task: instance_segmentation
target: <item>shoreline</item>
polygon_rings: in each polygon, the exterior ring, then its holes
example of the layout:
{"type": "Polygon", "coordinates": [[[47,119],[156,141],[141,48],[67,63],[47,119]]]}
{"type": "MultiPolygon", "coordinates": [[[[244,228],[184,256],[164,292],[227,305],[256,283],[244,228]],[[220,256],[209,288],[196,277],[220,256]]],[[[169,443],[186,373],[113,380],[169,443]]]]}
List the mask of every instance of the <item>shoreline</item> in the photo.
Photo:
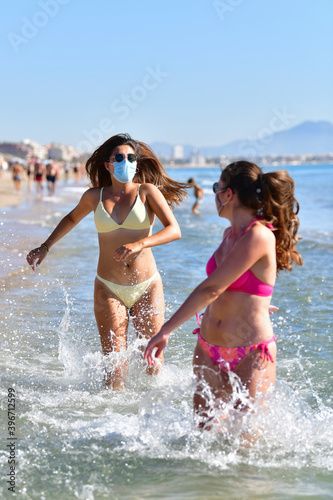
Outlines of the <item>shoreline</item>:
{"type": "MultiPolygon", "coordinates": [[[[319,161],[311,161],[306,162],[300,161],[278,162],[276,164],[275,162],[263,163],[257,160],[255,162],[260,166],[265,167],[279,167],[296,166],[309,165],[307,166],[320,165],[326,165],[333,166],[333,162],[319,161]]],[[[165,169],[178,169],[185,168],[183,169],[210,168],[222,168],[233,161],[237,160],[228,160],[225,164],[221,165],[217,164],[194,164],[188,163],[171,165],[162,163],[165,169]]],[[[248,159],[248,161],[254,161],[253,159],[248,159]]]]}
{"type": "MultiPolygon", "coordinates": [[[[29,187],[26,175],[22,180],[22,189],[20,193],[15,192],[12,176],[12,171],[7,170],[0,172],[0,209],[19,205],[23,200],[36,198],[34,181],[31,181],[30,187],[29,187]]],[[[187,164],[171,165],[163,165],[165,169],[175,170],[180,169],[221,168],[221,166],[215,164],[197,165],[186,163],[187,164]]],[[[276,167],[282,167],[302,165],[329,165],[333,166],[333,163],[321,162],[313,162],[301,163],[290,162],[286,163],[280,163],[275,165],[267,164],[261,166],[265,167],[269,166],[276,167]]]]}

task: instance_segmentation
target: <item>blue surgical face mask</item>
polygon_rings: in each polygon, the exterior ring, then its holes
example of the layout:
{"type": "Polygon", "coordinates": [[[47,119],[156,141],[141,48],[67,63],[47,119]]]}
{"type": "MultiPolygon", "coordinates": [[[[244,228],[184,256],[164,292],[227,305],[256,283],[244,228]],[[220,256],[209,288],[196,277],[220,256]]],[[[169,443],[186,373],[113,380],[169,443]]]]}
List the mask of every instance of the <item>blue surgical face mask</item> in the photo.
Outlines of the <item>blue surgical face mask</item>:
{"type": "Polygon", "coordinates": [[[130,182],[133,178],[136,172],[137,162],[129,162],[127,158],[126,158],[121,162],[116,162],[116,161],[113,163],[114,171],[112,175],[121,183],[125,183],[130,182]]]}

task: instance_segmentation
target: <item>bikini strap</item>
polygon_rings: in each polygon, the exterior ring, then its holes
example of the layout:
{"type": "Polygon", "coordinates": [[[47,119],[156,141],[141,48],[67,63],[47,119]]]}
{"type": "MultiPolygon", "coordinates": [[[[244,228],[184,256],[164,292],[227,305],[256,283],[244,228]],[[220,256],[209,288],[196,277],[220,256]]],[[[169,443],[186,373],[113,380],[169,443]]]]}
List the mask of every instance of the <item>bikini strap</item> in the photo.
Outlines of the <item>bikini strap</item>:
{"type": "Polygon", "coordinates": [[[102,193],[104,188],[103,186],[100,190],[100,202],[102,202],[102,193]]]}
{"type": "Polygon", "coordinates": [[[260,358],[263,359],[264,355],[265,354],[268,359],[273,363],[274,363],[274,360],[269,350],[268,345],[269,343],[276,342],[276,339],[274,335],[270,340],[259,343],[256,347],[256,348],[261,350],[261,353],[260,358]]]}
{"type": "MultiPolygon", "coordinates": [[[[260,221],[260,219],[256,219],[252,221],[249,225],[249,226],[244,229],[240,236],[240,237],[244,235],[252,226],[255,222],[260,221]]],[[[231,233],[232,232],[232,228],[225,236],[222,241],[222,243],[226,240],[231,233]]]]}
{"type": "Polygon", "coordinates": [[[259,221],[260,223],[260,221],[265,223],[266,227],[267,227],[271,230],[274,231],[275,229],[273,225],[268,222],[266,222],[265,221],[264,217],[263,216],[259,218],[252,222],[254,222],[259,221]]]}
{"type": "MultiPolygon", "coordinates": [[[[264,220],[262,219],[258,218],[254,220],[253,220],[250,224],[241,234],[241,236],[245,234],[252,226],[255,222],[259,221],[259,222],[264,220]]],[[[274,231],[274,227],[273,225],[269,223],[265,223],[266,227],[267,227],[271,230],[274,231]]]]}
{"type": "Polygon", "coordinates": [[[231,227],[230,226],[230,231],[228,231],[228,232],[224,237],[222,241],[222,244],[224,242],[231,233],[232,231],[231,227]]]}
{"type": "Polygon", "coordinates": [[[199,326],[201,326],[201,320],[204,314],[205,313],[200,314],[200,316],[197,312],[196,314],[196,319],[199,326]]]}
{"type": "Polygon", "coordinates": [[[259,221],[259,219],[256,219],[252,221],[247,228],[245,228],[243,232],[242,232],[240,236],[244,235],[252,226],[255,222],[259,221]]]}

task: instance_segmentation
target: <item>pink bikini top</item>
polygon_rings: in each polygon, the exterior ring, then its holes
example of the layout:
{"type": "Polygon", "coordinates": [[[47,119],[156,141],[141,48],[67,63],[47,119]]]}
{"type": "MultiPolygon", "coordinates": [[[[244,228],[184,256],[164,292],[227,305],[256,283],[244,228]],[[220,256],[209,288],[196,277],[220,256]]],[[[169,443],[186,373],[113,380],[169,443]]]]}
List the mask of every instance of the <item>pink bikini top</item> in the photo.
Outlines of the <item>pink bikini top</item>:
{"type": "MultiPolygon", "coordinates": [[[[273,295],[274,286],[266,284],[256,277],[250,269],[249,269],[227,288],[227,290],[232,291],[238,291],[259,296],[266,297],[273,295]]],[[[208,276],[217,269],[214,253],[207,263],[206,268],[206,272],[208,276]]],[[[244,230],[241,236],[254,224],[258,219],[256,219],[244,230]]],[[[266,225],[272,230],[275,228],[270,224],[266,225]]],[[[230,233],[228,233],[221,243],[223,243],[230,233]]]]}

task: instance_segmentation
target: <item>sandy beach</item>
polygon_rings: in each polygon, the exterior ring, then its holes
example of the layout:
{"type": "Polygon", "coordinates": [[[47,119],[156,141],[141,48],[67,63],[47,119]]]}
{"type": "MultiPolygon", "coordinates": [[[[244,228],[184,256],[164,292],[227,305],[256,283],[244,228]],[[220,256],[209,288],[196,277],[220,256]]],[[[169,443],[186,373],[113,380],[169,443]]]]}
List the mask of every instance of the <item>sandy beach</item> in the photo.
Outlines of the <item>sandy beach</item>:
{"type": "Polygon", "coordinates": [[[32,198],[34,195],[32,191],[29,193],[28,188],[27,180],[23,178],[22,182],[21,193],[15,193],[12,177],[12,171],[5,171],[1,173],[0,182],[0,209],[5,207],[10,206],[16,205],[20,203],[22,199],[28,198],[32,198]]]}
{"type": "MultiPolygon", "coordinates": [[[[12,172],[9,170],[0,172],[0,209],[11,206],[19,205],[23,201],[27,199],[32,199],[36,198],[36,187],[34,181],[30,181],[30,185],[28,185],[28,179],[26,175],[22,177],[21,186],[21,191],[18,193],[15,191],[12,176],[12,172]]],[[[46,182],[44,179],[43,185],[44,191],[43,196],[47,195],[47,189],[46,182]]],[[[58,179],[60,183],[64,180],[64,175],[61,171],[58,179]]],[[[69,174],[69,179],[73,178],[73,174],[69,174]]],[[[57,183],[56,185],[56,194],[57,192],[57,183]]]]}

